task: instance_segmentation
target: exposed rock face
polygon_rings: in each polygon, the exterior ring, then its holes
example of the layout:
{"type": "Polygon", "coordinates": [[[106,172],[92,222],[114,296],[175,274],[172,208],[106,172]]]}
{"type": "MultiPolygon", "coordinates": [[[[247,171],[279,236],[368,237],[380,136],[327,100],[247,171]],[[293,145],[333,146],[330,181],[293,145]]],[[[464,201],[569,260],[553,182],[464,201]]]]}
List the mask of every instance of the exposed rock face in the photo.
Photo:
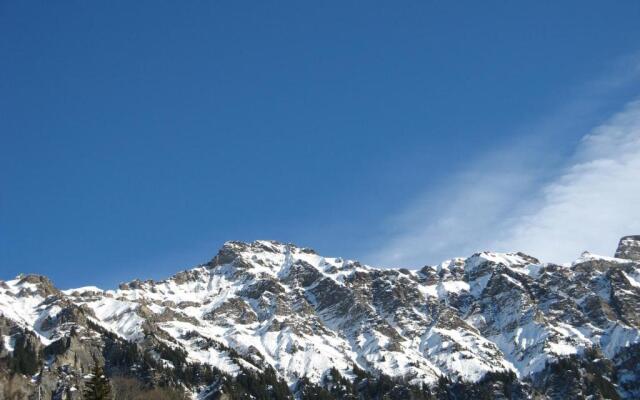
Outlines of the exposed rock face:
{"type": "Polygon", "coordinates": [[[640,261],[640,235],[633,235],[621,238],[616,252],[614,257],[627,259],[636,261],[640,261]]]}
{"type": "Polygon", "coordinates": [[[315,398],[321,390],[327,398],[462,398],[640,398],[639,352],[640,346],[640,264],[635,257],[637,239],[623,238],[615,259],[585,253],[571,265],[546,264],[523,253],[502,254],[487,252],[450,260],[415,271],[372,268],[354,261],[320,256],[312,250],[272,241],[228,242],[210,262],[161,281],[135,280],[109,292],[93,287],[59,291],[46,278],[32,275],[0,283],[0,385],[11,385],[15,393],[46,394],[44,398],[79,399],[86,373],[98,362],[113,376],[127,376],[149,385],[175,387],[200,398],[243,398],[240,392],[251,396],[315,398]],[[253,376],[269,394],[257,392],[253,376]]]}

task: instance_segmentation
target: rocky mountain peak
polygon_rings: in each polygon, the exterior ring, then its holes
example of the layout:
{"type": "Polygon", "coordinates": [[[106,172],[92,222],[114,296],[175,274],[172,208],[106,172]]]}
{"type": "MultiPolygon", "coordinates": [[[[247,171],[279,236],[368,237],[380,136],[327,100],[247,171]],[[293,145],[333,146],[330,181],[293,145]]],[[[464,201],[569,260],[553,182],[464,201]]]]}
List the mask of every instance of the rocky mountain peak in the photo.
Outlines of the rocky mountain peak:
{"type": "Polygon", "coordinates": [[[629,235],[621,238],[618,245],[615,255],[616,258],[621,258],[628,259],[636,261],[640,261],[640,235],[629,235]]]}
{"type": "Polygon", "coordinates": [[[19,274],[14,281],[15,288],[20,288],[18,295],[22,295],[37,294],[45,298],[48,296],[59,294],[59,290],[56,288],[51,280],[45,276],[36,274],[19,274]]]}
{"type": "Polygon", "coordinates": [[[292,254],[303,254],[316,255],[315,251],[308,248],[303,248],[290,243],[283,243],[272,240],[258,240],[253,242],[231,241],[225,242],[214,258],[206,265],[210,267],[216,267],[234,263],[235,261],[242,260],[246,262],[253,261],[260,259],[264,260],[267,259],[277,260],[292,254]]]}

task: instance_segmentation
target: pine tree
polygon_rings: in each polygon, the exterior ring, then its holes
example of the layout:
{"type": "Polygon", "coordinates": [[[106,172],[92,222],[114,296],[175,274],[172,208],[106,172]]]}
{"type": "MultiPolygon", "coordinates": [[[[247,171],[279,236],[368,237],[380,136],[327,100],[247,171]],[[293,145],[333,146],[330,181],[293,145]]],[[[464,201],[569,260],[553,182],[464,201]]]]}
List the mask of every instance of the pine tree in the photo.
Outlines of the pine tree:
{"type": "Polygon", "coordinates": [[[86,400],[112,400],[110,382],[106,376],[105,376],[103,368],[96,363],[96,364],[92,372],[91,378],[85,383],[84,398],[86,400]]]}

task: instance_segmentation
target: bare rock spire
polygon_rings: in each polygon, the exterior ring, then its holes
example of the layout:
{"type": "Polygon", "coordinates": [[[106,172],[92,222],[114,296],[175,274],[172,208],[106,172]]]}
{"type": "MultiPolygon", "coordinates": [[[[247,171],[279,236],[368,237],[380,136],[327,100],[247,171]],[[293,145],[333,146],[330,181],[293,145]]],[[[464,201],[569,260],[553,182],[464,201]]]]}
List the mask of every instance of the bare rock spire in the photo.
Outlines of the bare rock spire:
{"type": "Polygon", "coordinates": [[[628,259],[636,261],[640,261],[640,235],[633,235],[627,236],[621,238],[615,254],[615,258],[621,258],[628,259]]]}

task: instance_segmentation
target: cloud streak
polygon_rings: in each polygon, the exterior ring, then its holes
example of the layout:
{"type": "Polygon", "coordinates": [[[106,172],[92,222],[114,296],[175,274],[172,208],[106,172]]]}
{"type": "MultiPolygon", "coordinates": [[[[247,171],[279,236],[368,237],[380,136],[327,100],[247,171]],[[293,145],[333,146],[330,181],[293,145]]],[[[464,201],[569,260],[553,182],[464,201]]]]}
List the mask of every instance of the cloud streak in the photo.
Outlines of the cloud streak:
{"type": "Polygon", "coordinates": [[[598,101],[593,98],[596,91],[604,92],[613,86],[619,87],[636,76],[636,63],[624,79],[609,79],[595,82],[587,99],[572,103],[566,109],[537,125],[517,143],[513,143],[498,151],[481,157],[466,171],[458,174],[444,187],[426,192],[389,221],[390,230],[381,247],[364,258],[368,262],[381,265],[415,267],[439,262],[450,257],[468,255],[481,250],[523,251],[547,261],[566,262],[575,259],[583,249],[606,255],[613,252],[618,239],[623,235],[640,233],[640,101],[632,101],[605,122],[598,125],[580,140],[570,156],[562,156],[549,147],[553,135],[580,128],[578,121],[598,108],[598,101]]]}
{"type": "Polygon", "coordinates": [[[515,216],[504,237],[494,243],[494,247],[501,249],[521,249],[553,261],[568,261],[575,257],[576,250],[585,249],[601,254],[611,254],[620,236],[637,233],[640,229],[640,100],[627,105],[624,110],[612,117],[609,121],[595,129],[581,140],[572,163],[557,179],[541,188],[542,199],[536,206],[534,212],[520,216],[515,216]]]}

